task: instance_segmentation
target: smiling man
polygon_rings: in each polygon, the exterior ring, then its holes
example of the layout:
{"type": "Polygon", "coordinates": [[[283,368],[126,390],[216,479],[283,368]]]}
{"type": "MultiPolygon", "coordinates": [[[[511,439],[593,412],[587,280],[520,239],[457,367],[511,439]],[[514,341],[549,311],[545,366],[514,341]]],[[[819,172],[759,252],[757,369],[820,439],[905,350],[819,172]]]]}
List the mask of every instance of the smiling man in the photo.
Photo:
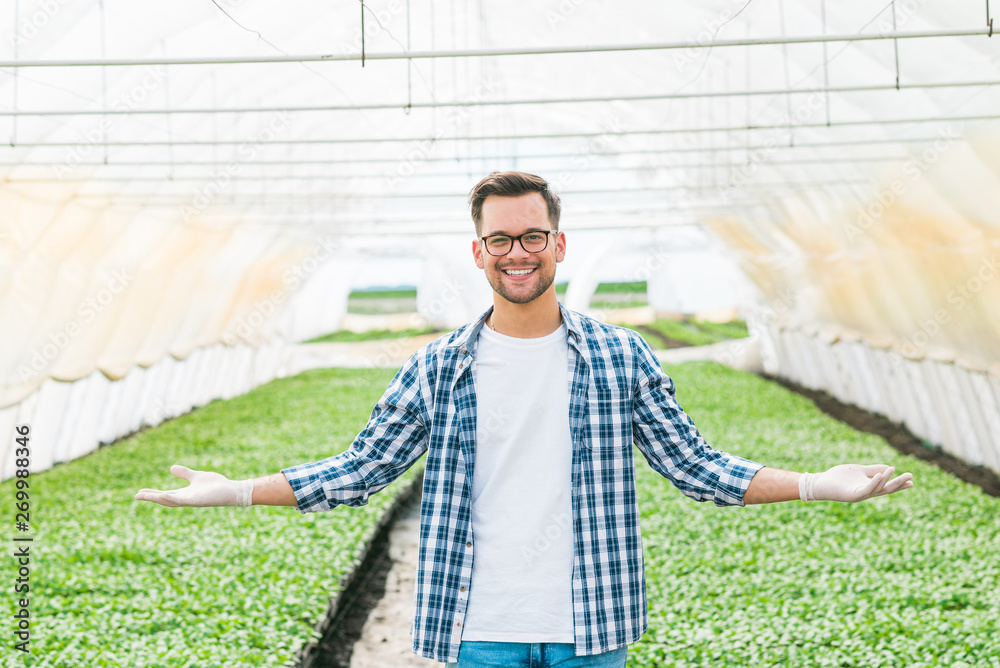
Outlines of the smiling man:
{"type": "Polygon", "coordinates": [[[776,469],[710,448],[676,400],[674,385],[639,334],[572,312],[558,302],[554,286],[556,266],[566,256],[566,235],[559,230],[560,202],[543,178],[519,171],[490,174],[473,188],[470,201],[476,235],[471,254],[494,290],[493,303],[479,318],[419,350],[400,369],[350,448],[345,453],[252,480],[232,481],[219,474],[174,466],[170,471],[192,483],[179,491],[141,490],[135,498],[171,506],[286,505],[305,513],[364,504],[426,453],[412,646],[420,655],[463,668],[494,666],[624,667],[628,645],[641,637],[647,626],[644,573],[635,484],[635,452],[688,497],[722,506],[798,500],[860,501],[913,486],[909,472],[893,478],[894,469],[885,465],[840,465],[818,475],[776,469]]]}

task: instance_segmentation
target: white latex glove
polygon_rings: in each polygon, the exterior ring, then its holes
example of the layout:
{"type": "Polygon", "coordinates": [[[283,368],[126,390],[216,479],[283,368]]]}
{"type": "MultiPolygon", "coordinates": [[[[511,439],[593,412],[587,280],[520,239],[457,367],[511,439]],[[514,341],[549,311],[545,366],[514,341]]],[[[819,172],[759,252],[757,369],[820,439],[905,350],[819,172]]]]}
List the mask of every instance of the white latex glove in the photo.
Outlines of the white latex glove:
{"type": "Polygon", "coordinates": [[[800,498],[804,501],[829,500],[847,502],[856,502],[882,495],[890,494],[913,486],[912,473],[905,473],[892,479],[895,468],[885,465],[870,465],[846,464],[833,467],[822,473],[803,473],[799,481],[800,498]]]}
{"type": "Polygon", "coordinates": [[[170,471],[173,475],[190,482],[190,486],[176,490],[166,491],[150,489],[142,489],[135,495],[135,499],[155,502],[165,506],[176,507],[182,506],[197,507],[239,506],[244,507],[252,505],[253,480],[233,481],[216,472],[196,471],[180,465],[172,465],[170,471]]]}

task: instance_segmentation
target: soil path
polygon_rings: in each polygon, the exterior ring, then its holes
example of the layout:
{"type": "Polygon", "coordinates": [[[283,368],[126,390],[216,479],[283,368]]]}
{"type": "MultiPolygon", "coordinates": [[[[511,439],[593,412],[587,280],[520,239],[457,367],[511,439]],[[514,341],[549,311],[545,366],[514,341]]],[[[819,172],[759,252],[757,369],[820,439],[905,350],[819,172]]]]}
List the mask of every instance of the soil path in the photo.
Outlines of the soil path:
{"type": "Polygon", "coordinates": [[[446,665],[417,656],[413,651],[409,632],[413,617],[413,602],[419,533],[419,504],[413,504],[398,518],[390,532],[388,549],[391,565],[386,578],[384,596],[370,613],[351,655],[350,668],[384,668],[389,666],[402,668],[439,667],[446,665]]]}

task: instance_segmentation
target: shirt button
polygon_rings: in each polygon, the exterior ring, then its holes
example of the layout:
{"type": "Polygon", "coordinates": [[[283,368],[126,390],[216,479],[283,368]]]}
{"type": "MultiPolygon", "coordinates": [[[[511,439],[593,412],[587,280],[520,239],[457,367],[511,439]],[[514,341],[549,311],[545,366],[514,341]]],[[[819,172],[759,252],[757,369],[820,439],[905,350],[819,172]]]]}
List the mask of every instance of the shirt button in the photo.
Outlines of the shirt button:
{"type": "Polygon", "coordinates": [[[460,627],[461,626],[461,622],[459,621],[460,622],[456,622],[456,626],[460,627]]]}
{"type": "Polygon", "coordinates": [[[460,591],[463,592],[467,591],[466,590],[466,589],[463,585],[461,588],[460,586],[460,591]]]}
{"type": "Polygon", "coordinates": [[[467,547],[472,547],[472,543],[471,542],[467,542],[467,547]]]}

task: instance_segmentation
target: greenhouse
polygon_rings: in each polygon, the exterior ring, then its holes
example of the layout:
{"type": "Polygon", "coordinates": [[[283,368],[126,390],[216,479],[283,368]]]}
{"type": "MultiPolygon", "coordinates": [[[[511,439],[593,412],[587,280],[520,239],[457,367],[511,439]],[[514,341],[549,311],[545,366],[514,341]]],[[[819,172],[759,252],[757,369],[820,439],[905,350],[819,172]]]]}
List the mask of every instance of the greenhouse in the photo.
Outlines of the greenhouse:
{"type": "Polygon", "coordinates": [[[610,2],[606,0],[519,2],[183,0],[157,4],[96,0],[11,0],[0,12],[0,341],[0,488],[9,517],[3,605],[6,666],[471,666],[473,647],[500,642],[641,666],[1000,666],[1000,50],[989,2],[610,2]],[[562,609],[545,594],[519,601],[508,633],[485,622],[487,595],[497,611],[558,565],[562,609]],[[500,514],[523,523],[523,535],[488,540],[500,514]],[[503,544],[524,558],[517,568],[487,573],[503,544]],[[507,460],[533,421],[530,459],[507,460]],[[197,493],[232,489],[232,499],[197,493]]]}

